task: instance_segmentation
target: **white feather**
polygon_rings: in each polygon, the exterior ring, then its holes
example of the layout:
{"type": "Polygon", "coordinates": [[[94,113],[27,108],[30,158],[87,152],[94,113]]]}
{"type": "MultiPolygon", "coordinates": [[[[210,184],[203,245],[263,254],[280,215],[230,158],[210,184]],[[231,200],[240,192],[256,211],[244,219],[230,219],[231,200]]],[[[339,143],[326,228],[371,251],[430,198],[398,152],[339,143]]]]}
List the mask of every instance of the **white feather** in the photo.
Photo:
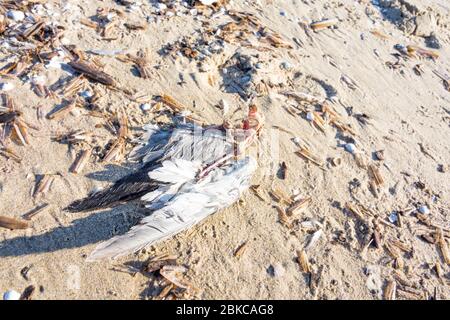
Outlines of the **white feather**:
{"type": "MultiPolygon", "coordinates": [[[[144,219],[127,233],[113,238],[99,245],[89,257],[89,261],[105,258],[113,258],[137,251],[148,245],[156,243],[182,231],[197,223],[213,213],[234,203],[249,186],[250,180],[256,167],[256,161],[249,157],[231,163],[227,168],[217,168],[203,180],[199,181],[194,180],[187,182],[179,188],[178,192],[165,202],[163,207],[144,219]]],[[[174,162],[165,166],[171,170],[177,170],[180,168],[174,162]]]]}
{"type": "Polygon", "coordinates": [[[161,182],[172,183],[182,183],[194,179],[201,166],[199,162],[188,161],[181,159],[175,159],[171,160],[166,160],[162,162],[162,166],[148,173],[150,178],[161,182]]]}

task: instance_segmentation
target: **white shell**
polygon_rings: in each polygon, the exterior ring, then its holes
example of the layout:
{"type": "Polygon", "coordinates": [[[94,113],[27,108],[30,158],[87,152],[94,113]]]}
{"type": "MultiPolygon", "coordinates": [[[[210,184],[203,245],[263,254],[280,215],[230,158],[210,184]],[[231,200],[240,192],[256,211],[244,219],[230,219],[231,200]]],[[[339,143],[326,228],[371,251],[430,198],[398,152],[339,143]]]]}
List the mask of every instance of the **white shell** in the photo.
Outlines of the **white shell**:
{"type": "Polygon", "coordinates": [[[315,117],[313,112],[308,112],[306,115],[306,119],[310,121],[313,121],[315,117]]]}
{"type": "Polygon", "coordinates": [[[292,64],[286,61],[284,62],[282,62],[280,66],[283,69],[287,70],[291,70],[293,68],[292,64]]]}
{"type": "Polygon", "coordinates": [[[3,296],[3,300],[19,300],[21,295],[21,294],[13,290],[8,290],[10,291],[6,291],[3,296]]]}
{"type": "Polygon", "coordinates": [[[314,247],[315,245],[322,235],[323,232],[322,229],[319,229],[312,235],[308,244],[305,248],[306,252],[307,251],[314,247]]]}
{"type": "Polygon", "coordinates": [[[46,77],[41,75],[37,75],[39,76],[35,76],[32,78],[32,82],[33,84],[44,85],[46,82],[46,77]]]}
{"type": "Polygon", "coordinates": [[[167,9],[167,5],[163,3],[159,3],[156,5],[157,9],[160,9],[158,10],[162,11],[167,9]]]}
{"type": "Polygon", "coordinates": [[[149,111],[151,109],[151,105],[149,103],[145,103],[140,106],[141,110],[145,112],[145,111],[149,111]]]}
{"type": "Polygon", "coordinates": [[[276,277],[281,277],[285,274],[285,270],[283,266],[279,263],[274,263],[272,266],[273,272],[273,276],[276,277]]]}
{"type": "Polygon", "coordinates": [[[71,115],[75,117],[79,117],[81,114],[81,112],[79,108],[75,108],[71,110],[70,113],[71,115]]]}
{"type": "Polygon", "coordinates": [[[391,223],[396,223],[398,221],[398,217],[397,212],[392,212],[389,217],[390,218],[388,218],[391,223]]]}
{"type": "Polygon", "coordinates": [[[421,205],[418,209],[420,213],[425,214],[429,214],[430,212],[429,208],[427,206],[423,205],[421,205]]]}
{"type": "Polygon", "coordinates": [[[229,106],[228,102],[224,99],[221,99],[220,104],[221,109],[222,107],[223,115],[227,114],[229,110],[229,106]]]}
{"type": "Polygon", "coordinates": [[[115,13],[110,12],[110,13],[107,14],[106,18],[110,23],[117,15],[115,13]]]}
{"type": "Polygon", "coordinates": [[[12,83],[8,83],[8,82],[6,83],[0,83],[0,91],[9,91],[13,89],[14,89],[14,85],[12,83]]]}
{"type": "Polygon", "coordinates": [[[7,13],[7,17],[15,21],[21,21],[25,18],[25,14],[21,11],[13,10],[9,10],[7,13]]]}
{"type": "Polygon", "coordinates": [[[83,91],[80,94],[83,98],[88,99],[92,97],[93,95],[93,93],[91,91],[87,90],[83,91]]]}
{"type": "Polygon", "coordinates": [[[218,1],[216,0],[200,0],[200,2],[204,5],[211,5],[216,2],[218,1]]]}
{"type": "Polygon", "coordinates": [[[347,143],[345,146],[345,150],[353,154],[356,152],[356,146],[352,143],[347,143]]]}

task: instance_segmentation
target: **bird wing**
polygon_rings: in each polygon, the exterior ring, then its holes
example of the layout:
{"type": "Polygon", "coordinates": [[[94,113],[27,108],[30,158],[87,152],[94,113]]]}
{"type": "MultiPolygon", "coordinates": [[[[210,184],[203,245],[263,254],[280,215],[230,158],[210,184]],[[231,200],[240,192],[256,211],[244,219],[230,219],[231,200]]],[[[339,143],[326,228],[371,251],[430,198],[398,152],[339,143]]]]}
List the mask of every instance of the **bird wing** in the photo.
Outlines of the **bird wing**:
{"type": "MultiPolygon", "coordinates": [[[[155,211],[149,216],[143,219],[127,233],[113,238],[97,246],[87,260],[91,261],[106,258],[115,258],[129,253],[138,251],[144,247],[168,238],[194,225],[213,213],[234,203],[249,186],[250,180],[256,167],[256,161],[252,158],[248,157],[233,162],[223,167],[214,169],[208,176],[199,181],[191,180],[180,185],[179,181],[172,180],[172,186],[177,186],[176,192],[171,192],[170,188],[162,189],[156,198],[152,196],[146,198],[151,199],[150,207],[155,201],[160,202],[161,208],[155,211]],[[167,196],[166,200],[162,199],[167,196]]],[[[176,163],[166,164],[167,174],[161,169],[158,173],[158,177],[166,180],[166,177],[171,175],[176,163]]],[[[155,175],[151,171],[150,175],[155,175]]]]}
{"type": "MultiPolygon", "coordinates": [[[[223,131],[203,128],[193,124],[182,124],[174,128],[161,128],[157,125],[149,124],[143,127],[146,131],[138,141],[139,145],[130,153],[130,160],[138,161],[142,160],[145,164],[140,170],[121,179],[108,188],[83,199],[77,200],[69,205],[65,210],[76,212],[113,206],[121,202],[134,200],[150,192],[155,192],[150,196],[155,196],[164,189],[169,189],[174,193],[178,184],[166,186],[167,182],[173,183],[177,179],[184,182],[188,178],[194,178],[183,176],[187,172],[193,172],[192,168],[184,168],[190,161],[194,167],[200,162],[207,165],[216,161],[233,150],[233,145],[228,140],[223,131]],[[159,172],[164,172],[166,181],[158,176],[159,172]],[[155,176],[147,176],[148,170],[153,170],[155,176]],[[173,159],[181,160],[171,165],[173,159]]],[[[152,207],[155,208],[159,206],[159,204],[152,207]]]]}
{"type": "Polygon", "coordinates": [[[141,160],[145,163],[154,163],[175,158],[193,161],[199,161],[205,164],[213,163],[225,155],[233,152],[233,144],[221,129],[213,128],[206,128],[193,124],[184,124],[172,129],[164,129],[160,128],[156,125],[149,124],[144,127],[146,131],[142,137],[138,140],[139,145],[130,153],[130,159],[135,160],[141,160]]]}

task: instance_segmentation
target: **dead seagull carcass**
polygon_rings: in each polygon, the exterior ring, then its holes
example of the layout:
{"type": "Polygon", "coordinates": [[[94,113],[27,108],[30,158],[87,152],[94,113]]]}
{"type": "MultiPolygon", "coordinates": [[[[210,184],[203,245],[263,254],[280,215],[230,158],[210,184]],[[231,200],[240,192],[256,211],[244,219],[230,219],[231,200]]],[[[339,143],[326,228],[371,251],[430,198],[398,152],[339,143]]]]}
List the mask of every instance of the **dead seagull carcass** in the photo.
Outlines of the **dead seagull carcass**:
{"type": "Polygon", "coordinates": [[[201,127],[194,124],[181,124],[172,129],[162,129],[154,125],[146,125],[146,132],[141,139],[141,145],[135,148],[131,154],[131,158],[142,161],[144,165],[139,171],[121,179],[109,188],[72,203],[66,210],[74,212],[110,207],[120,203],[140,198],[152,213],[143,219],[127,233],[113,238],[99,245],[89,257],[90,261],[106,258],[114,258],[140,250],[144,247],[168,238],[194,225],[215,212],[233,204],[249,186],[251,178],[257,166],[256,159],[244,155],[244,151],[258,138],[265,119],[259,114],[256,106],[250,106],[247,118],[243,121],[242,128],[230,129],[227,124],[220,126],[201,127]]]}

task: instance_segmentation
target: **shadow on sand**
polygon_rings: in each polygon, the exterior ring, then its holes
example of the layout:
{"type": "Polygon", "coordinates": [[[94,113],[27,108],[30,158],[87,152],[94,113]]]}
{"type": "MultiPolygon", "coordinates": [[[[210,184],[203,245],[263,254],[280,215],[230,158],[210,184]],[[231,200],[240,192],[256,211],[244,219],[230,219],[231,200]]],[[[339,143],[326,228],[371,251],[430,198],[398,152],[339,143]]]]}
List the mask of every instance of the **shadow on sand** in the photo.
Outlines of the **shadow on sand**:
{"type": "Polygon", "coordinates": [[[40,253],[52,252],[64,249],[76,248],[110,239],[114,236],[125,233],[130,227],[138,222],[144,215],[144,210],[135,204],[126,204],[107,210],[94,212],[87,217],[74,220],[69,226],[60,226],[42,234],[31,236],[21,236],[11,239],[6,240],[0,243],[0,257],[19,256],[40,253]]]}

